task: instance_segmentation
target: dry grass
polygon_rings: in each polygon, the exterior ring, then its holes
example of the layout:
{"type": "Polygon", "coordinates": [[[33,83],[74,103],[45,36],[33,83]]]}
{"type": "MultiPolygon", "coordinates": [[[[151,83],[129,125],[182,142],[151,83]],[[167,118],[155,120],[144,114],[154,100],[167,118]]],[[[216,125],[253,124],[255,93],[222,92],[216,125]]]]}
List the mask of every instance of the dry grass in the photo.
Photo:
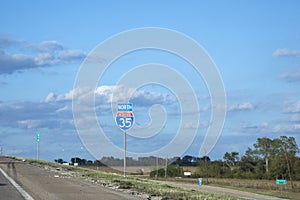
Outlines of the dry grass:
{"type": "MultiPolygon", "coordinates": [[[[300,199],[300,181],[294,181],[294,191],[292,191],[291,186],[291,184],[289,180],[287,180],[287,185],[282,185],[282,188],[280,188],[280,185],[276,185],[276,181],[274,180],[258,180],[240,179],[218,178],[209,178],[208,180],[208,184],[211,185],[230,188],[240,190],[256,193],[266,195],[290,199],[300,199]]],[[[176,179],[177,183],[179,181],[197,183],[196,179],[189,178],[189,179],[185,178],[183,179],[176,179]]],[[[207,184],[205,177],[203,180],[203,184],[207,184]]]]}
{"type": "Polygon", "coordinates": [[[295,181],[293,182],[294,186],[294,190],[292,192],[291,183],[291,182],[287,180],[287,184],[285,185],[276,185],[276,180],[258,180],[236,179],[219,179],[213,178],[215,179],[209,179],[209,183],[215,185],[241,189],[241,188],[247,191],[254,192],[262,194],[267,194],[272,196],[288,198],[289,199],[300,199],[300,181],[295,181]]]}
{"type": "MultiPolygon", "coordinates": [[[[156,169],[154,168],[156,167],[146,166],[127,166],[126,168],[126,172],[129,174],[138,174],[143,168],[144,174],[150,174],[151,171],[156,169]]],[[[86,168],[102,171],[110,173],[114,173],[123,174],[123,166],[114,166],[114,168],[103,166],[86,166],[86,168]]]]}

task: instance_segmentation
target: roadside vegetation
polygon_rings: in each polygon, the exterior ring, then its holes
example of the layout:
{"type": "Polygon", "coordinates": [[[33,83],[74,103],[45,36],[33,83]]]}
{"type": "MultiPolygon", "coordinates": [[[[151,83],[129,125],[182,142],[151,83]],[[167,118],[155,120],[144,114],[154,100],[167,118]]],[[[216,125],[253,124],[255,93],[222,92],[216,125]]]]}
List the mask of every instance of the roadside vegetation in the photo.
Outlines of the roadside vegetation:
{"type": "MultiPolygon", "coordinates": [[[[203,183],[213,185],[232,188],[280,197],[292,199],[300,199],[300,158],[296,156],[299,150],[294,137],[281,136],[280,138],[271,139],[267,138],[258,138],[256,143],[251,147],[248,148],[244,155],[240,156],[238,152],[225,152],[222,160],[211,161],[208,157],[204,158],[200,158],[200,162],[194,162],[194,160],[199,160],[199,158],[188,156],[184,157],[180,160],[178,160],[176,166],[182,168],[182,171],[191,171],[190,181],[191,181],[195,182],[198,177],[203,177],[203,183]],[[286,180],[287,184],[281,185],[276,184],[276,179],[286,180]]],[[[175,175],[178,176],[184,173],[177,169],[171,168],[167,167],[167,174],[163,168],[151,172],[152,177],[162,177],[172,177],[173,172],[179,172],[175,175]]],[[[187,178],[182,181],[189,181],[187,178]]]]}
{"type": "MultiPolygon", "coordinates": [[[[237,152],[225,152],[222,160],[211,161],[209,157],[199,158],[191,156],[185,156],[181,159],[177,159],[172,165],[179,167],[183,170],[176,168],[167,168],[168,171],[171,170],[171,172],[167,172],[167,176],[183,176],[183,171],[188,170],[192,171],[191,177],[229,178],[248,179],[264,179],[268,180],[285,179],[290,182],[291,190],[295,189],[293,182],[296,180],[300,180],[300,158],[296,156],[299,151],[299,149],[296,143],[295,138],[291,137],[281,136],[282,137],[273,139],[265,138],[258,138],[257,141],[252,148],[248,148],[244,155],[241,155],[237,152]]],[[[152,172],[149,174],[154,174],[159,177],[164,177],[165,175],[164,168],[152,172]]]]}
{"type": "Polygon", "coordinates": [[[134,193],[138,194],[141,193],[148,194],[150,198],[153,197],[161,197],[161,199],[188,200],[186,199],[197,200],[199,199],[204,200],[212,200],[216,199],[229,200],[233,200],[237,198],[227,195],[215,194],[211,194],[199,191],[177,187],[171,186],[163,182],[159,182],[152,180],[148,178],[141,178],[136,176],[132,176],[124,177],[121,175],[114,173],[108,173],[83,167],[69,166],[45,161],[30,159],[18,158],[14,159],[22,160],[31,164],[37,165],[55,167],[53,168],[59,169],[59,172],[66,174],[65,172],[69,172],[69,176],[75,177],[89,181],[99,185],[117,189],[122,190],[131,190],[134,195],[134,193]]]}

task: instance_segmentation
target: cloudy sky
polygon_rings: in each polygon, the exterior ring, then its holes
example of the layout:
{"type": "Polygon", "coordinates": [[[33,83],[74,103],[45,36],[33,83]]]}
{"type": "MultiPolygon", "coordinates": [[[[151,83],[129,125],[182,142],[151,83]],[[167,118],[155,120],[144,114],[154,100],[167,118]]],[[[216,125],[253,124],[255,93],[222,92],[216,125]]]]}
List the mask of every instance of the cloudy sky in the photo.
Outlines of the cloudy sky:
{"type": "MultiPolygon", "coordinates": [[[[81,136],[75,126],[72,107],[72,98],[86,96],[88,92],[81,88],[74,88],[78,73],[84,61],[97,46],[107,39],[121,32],[144,27],[158,27],[174,30],[186,35],[203,47],[217,67],[225,87],[227,100],[225,124],[220,137],[209,156],[215,159],[221,159],[226,151],[238,151],[242,155],[247,147],[251,147],[258,137],[267,137],[274,138],[282,135],[293,136],[300,145],[300,24],[299,1],[193,1],[178,3],[171,1],[153,1],[149,2],[131,1],[113,1],[109,2],[93,1],[26,1],[5,0],[0,2],[0,144],[3,154],[35,158],[37,144],[35,138],[38,131],[41,135],[40,148],[40,158],[47,160],[61,158],[68,160],[73,156],[95,158],[86,149],[86,144],[80,140],[81,136]]],[[[197,130],[197,134],[186,149],[185,154],[198,155],[206,133],[211,125],[211,97],[203,78],[192,70],[190,64],[177,56],[164,52],[146,49],[126,55],[112,63],[94,89],[95,102],[94,106],[99,124],[112,144],[122,149],[123,136],[115,124],[111,108],[112,104],[122,103],[122,98],[134,90],[130,100],[135,106],[136,125],[147,127],[140,135],[129,135],[128,150],[142,153],[155,150],[166,145],[175,137],[177,128],[182,125],[181,134],[189,135],[191,129],[197,130]],[[185,78],[194,91],[198,102],[200,121],[180,124],[180,116],[192,116],[187,113],[180,113],[179,103],[178,98],[172,89],[156,84],[145,85],[137,90],[117,84],[122,76],[139,65],[149,63],[161,63],[173,69],[185,78]],[[151,118],[148,112],[158,104],[167,114],[165,119],[158,110],[151,118]],[[163,128],[157,129],[148,125],[155,122],[163,122],[163,128]]],[[[110,52],[108,51],[95,60],[100,63],[109,59],[110,52]]],[[[158,76],[161,80],[168,79],[170,74],[157,72],[158,76]]],[[[85,116],[83,123],[89,128],[89,116],[85,116]]],[[[142,80],[148,76],[147,72],[135,78],[142,80]]],[[[81,106],[80,110],[83,114],[85,107],[81,106]]],[[[178,91],[183,86],[178,84],[178,91]]],[[[101,152],[101,142],[98,148],[101,152]]]]}

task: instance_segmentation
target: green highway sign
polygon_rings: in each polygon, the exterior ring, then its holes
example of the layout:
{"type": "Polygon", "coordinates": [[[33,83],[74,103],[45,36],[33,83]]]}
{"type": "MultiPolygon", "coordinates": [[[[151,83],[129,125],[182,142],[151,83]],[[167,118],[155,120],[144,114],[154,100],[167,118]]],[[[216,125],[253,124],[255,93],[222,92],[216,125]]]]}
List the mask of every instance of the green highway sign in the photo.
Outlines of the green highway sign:
{"type": "Polygon", "coordinates": [[[282,185],[283,184],[287,184],[287,181],[283,179],[277,179],[276,182],[276,184],[282,185]]]}
{"type": "Polygon", "coordinates": [[[36,141],[39,142],[40,140],[40,134],[38,132],[36,136],[36,141]]]}

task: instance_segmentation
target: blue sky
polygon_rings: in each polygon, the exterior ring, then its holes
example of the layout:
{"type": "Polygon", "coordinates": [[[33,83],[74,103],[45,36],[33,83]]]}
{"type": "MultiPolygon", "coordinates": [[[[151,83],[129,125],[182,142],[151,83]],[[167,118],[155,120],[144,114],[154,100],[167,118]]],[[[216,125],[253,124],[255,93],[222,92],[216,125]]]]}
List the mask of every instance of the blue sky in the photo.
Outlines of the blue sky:
{"type": "MultiPolygon", "coordinates": [[[[192,38],[204,48],[218,68],[226,90],[227,102],[227,114],[224,128],[216,146],[209,154],[215,160],[223,157],[225,151],[238,151],[242,155],[247,147],[251,147],[258,137],[267,137],[274,138],[283,135],[294,136],[300,145],[300,26],[299,1],[190,1],[186,2],[166,1],[112,1],[108,2],[94,1],[12,1],[1,1],[0,6],[0,141],[4,154],[28,157],[36,157],[36,148],[35,135],[38,130],[41,134],[40,159],[52,160],[61,156],[68,161],[71,156],[93,157],[85,150],[85,146],[80,140],[73,122],[71,95],[76,77],[84,58],[100,43],[118,33],[136,28],[151,27],[158,27],[170,29],[180,32],[192,38]]],[[[127,55],[115,62],[98,85],[97,117],[113,142],[122,149],[122,136],[118,136],[118,130],[105,107],[109,103],[109,98],[116,82],[122,74],[140,64],[147,63],[163,63],[172,66],[186,78],[195,90],[199,100],[201,128],[186,153],[197,156],[206,131],[210,125],[209,94],[201,77],[197,77],[188,64],[176,56],[161,52],[146,50],[127,55]],[[120,66],[126,66],[121,70],[120,66]]],[[[151,105],[162,104],[168,112],[177,112],[173,93],[165,88],[151,85],[140,89],[135,97],[137,122],[141,124],[149,121],[147,112],[151,105]]],[[[147,144],[154,149],[166,143],[173,137],[174,130],[178,125],[177,121],[178,116],[170,114],[170,118],[160,136],[142,140],[128,139],[135,145],[127,147],[133,151],[147,151],[147,144]]]]}

